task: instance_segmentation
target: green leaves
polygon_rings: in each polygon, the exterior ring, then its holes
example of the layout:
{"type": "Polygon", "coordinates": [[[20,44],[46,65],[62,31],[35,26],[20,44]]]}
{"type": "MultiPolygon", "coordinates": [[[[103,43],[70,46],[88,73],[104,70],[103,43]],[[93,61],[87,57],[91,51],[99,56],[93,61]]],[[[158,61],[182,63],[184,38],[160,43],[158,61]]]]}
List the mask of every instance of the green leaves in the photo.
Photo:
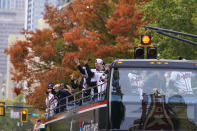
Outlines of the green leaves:
{"type": "MultiPolygon", "coordinates": [[[[145,20],[149,22],[147,24],[161,28],[165,28],[171,30],[173,30],[186,33],[195,34],[197,33],[197,23],[196,14],[197,1],[195,0],[151,0],[150,2],[146,3],[143,4],[144,9],[140,9],[145,13],[143,20],[145,20]]],[[[197,47],[188,43],[184,42],[165,36],[160,35],[154,31],[150,31],[153,36],[152,43],[156,45],[157,45],[160,56],[160,58],[173,59],[177,59],[179,55],[187,59],[197,59],[196,57],[197,53],[197,47]]],[[[177,35],[177,36],[192,40],[197,42],[197,39],[195,39],[179,35],[177,35]]]]}

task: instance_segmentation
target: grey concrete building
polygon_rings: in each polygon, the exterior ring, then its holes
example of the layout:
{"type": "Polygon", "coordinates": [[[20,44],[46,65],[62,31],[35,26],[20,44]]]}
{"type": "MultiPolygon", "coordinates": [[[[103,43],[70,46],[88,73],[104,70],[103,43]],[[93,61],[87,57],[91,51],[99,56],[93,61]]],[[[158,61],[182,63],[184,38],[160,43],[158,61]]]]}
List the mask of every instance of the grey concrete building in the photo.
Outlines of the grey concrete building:
{"type": "Polygon", "coordinates": [[[55,7],[59,7],[61,4],[62,3],[61,0],[26,0],[26,6],[25,4],[26,9],[25,20],[25,29],[26,29],[30,31],[35,31],[38,27],[38,20],[42,18],[43,18],[42,12],[43,14],[45,11],[45,5],[48,4],[46,5],[51,5],[55,7]]]}
{"type": "MultiPolygon", "coordinates": [[[[24,28],[25,9],[25,0],[0,0],[0,74],[1,74],[3,78],[6,78],[7,70],[7,56],[8,55],[4,54],[4,49],[7,48],[8,48],[8,36],[11,34],[19,34],[22,30],[22,28],[24,28]]],[[[1,85],[4,85],[6,84],[6,80],[4,79],[3,81],[1,85]]],[[[0,86],[0,91],[5,89],[2,89],[2,86],[0,86]]],[[[0,95],[2,94],[1,92],[0,95]]]]}

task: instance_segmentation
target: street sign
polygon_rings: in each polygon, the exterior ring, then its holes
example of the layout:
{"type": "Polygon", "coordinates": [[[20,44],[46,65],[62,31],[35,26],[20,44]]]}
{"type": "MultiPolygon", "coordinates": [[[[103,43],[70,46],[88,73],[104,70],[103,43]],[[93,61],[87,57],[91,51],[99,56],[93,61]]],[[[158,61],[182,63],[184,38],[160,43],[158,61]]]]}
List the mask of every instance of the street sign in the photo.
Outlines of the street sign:
{"type": "Polygon", "coordinates": [[[10,118],[15,119],[19,119],[20,117],[20,113],[18,112],[16,112],[12,109],[10,112],[10,118]]]}
{"type": "Polygon", "coordinates": [[[31,117],[36,117],[40,114],[37,113],[31,113],[31,117]]]}

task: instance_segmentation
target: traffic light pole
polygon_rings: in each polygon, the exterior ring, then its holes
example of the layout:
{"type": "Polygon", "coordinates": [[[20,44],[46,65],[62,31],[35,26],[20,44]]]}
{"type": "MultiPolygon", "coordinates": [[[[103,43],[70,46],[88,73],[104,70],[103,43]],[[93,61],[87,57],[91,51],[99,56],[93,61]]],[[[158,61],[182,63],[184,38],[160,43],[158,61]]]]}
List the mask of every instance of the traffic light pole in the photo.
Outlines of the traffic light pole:
{"type": "Polygon", "coordinates": [[[166,36],[180,40],[188,43],[193,45],[197,46],[197,43],[186,39],[182,38],[172,35],[168,34],[168,33],[172,33],[181,35],[190,37],[195,38],[197,38],[197,35],[190,34],[181,32],[179,32],[171,30],[161,28],[150,26],[144,26],[145,29],[150,29],[157,30],[158,33],[166,36]],[[167,33],[165,33],[166,31],[167,33]]]}
{"type": "Polygon", "coordinates": [[[20,106],[8,105],[0,105],[0,107],[4,107],[7,108],[5,107],[12,108],[34,108],[36,107],[26,106],[20,106]]]}

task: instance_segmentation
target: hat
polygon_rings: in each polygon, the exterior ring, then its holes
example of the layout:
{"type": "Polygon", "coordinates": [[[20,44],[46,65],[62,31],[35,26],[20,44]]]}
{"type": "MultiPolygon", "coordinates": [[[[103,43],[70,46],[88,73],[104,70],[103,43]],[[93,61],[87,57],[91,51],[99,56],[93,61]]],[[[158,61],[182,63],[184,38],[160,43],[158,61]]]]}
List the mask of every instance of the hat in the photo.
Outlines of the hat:
{"type": "Polygon", "coordinates": [[[102,64],[103,64],[103,60],[98,58],[99,59],[96,59],[95,63],[102,64]]]}
{"type": "Polygon", "coordinates": [[[39,120],[38,118],[37,122],[41,122],[40,118],[39,120]]]}
{"type": "Polygon", "coordinates": [[[48,84],[48,89],[53,89],[54,85],[52,84],[48,84]]]}

